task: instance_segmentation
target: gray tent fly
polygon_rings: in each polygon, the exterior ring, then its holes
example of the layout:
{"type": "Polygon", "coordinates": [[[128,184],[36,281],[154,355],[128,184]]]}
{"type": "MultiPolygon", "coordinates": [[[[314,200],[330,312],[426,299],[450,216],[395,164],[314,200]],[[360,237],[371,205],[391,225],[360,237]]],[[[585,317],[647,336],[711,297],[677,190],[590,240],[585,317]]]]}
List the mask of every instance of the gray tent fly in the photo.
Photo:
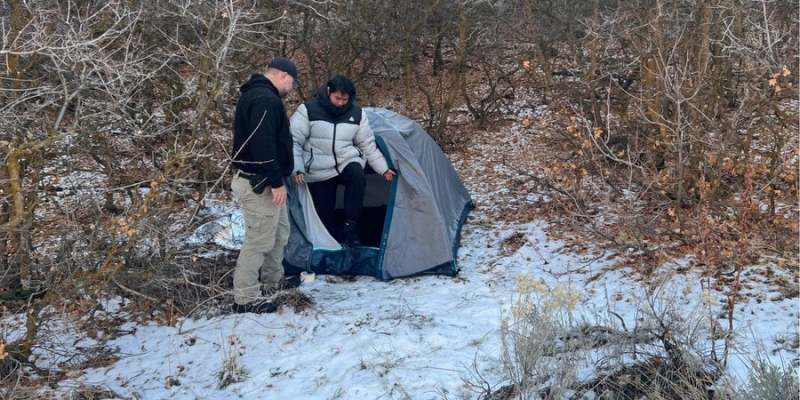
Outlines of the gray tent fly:
{"type": "MultiPolygon", "coordinates": [[[[468,214],[474,206],[469,194],[453,167],[441,149],[422,127],[410,119],[390,110],[364,107],[379,147],[390,165],[399,174],[390,182],[367,168],[367,186],[363,212],[357,225],[364,246],[348,248],[338,242],[342,232],[328,232],[317,215],[306,185],[289,184],[291,233],[284,252],[284,268],[287,274],[298,274],[304,272],[333,275],[368,275],[383,280],[419,275],[438,274],[453,276],[458,272],[456,257],[462,227],[468,214]]],[[[339,187],[336,215],[341,218],[342,187],[339,187]]]]}

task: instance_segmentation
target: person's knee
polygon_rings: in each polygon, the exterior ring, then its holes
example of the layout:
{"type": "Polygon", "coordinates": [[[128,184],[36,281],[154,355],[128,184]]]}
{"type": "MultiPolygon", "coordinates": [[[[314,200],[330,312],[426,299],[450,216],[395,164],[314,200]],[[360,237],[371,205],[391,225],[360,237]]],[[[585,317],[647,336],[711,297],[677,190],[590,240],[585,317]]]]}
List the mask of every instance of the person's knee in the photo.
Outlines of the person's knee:
{"type": "Polygon", "coordinates": [[[346,183],[361,183],[365,181],[365,175],[364,168],[360,164],[356,162],[352,162],[346,166],[346,167],[343,171],[342,176],[346,183]]]}

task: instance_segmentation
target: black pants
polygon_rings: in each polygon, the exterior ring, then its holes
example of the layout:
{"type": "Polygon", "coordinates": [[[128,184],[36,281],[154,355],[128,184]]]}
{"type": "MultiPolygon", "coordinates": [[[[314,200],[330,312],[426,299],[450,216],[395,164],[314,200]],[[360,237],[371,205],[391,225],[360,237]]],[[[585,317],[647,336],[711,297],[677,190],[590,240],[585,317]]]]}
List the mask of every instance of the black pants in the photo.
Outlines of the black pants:
{"type": "Polygon", "coordinates": [[[315,208],[321,220],[329,232],[334,232],[336,197],[338,186],[341,185],[345,187],[344,194],[344,212],[345,220],[357,221],[360,216],[364,200],[366,183],[365,180],[365,172],[359,163],[352,162],[343,169],[340,175],[324,181],[308,183],[309,188],[315,208]]]}

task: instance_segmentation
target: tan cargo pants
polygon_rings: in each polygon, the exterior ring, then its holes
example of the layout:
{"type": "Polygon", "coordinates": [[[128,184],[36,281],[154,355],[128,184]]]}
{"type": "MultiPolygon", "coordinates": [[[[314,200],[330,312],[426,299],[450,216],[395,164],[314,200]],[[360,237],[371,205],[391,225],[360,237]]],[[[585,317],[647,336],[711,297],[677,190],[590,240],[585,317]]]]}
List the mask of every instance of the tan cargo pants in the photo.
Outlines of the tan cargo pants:
{"type": "Polygon", "coordinates": [[[235,302],[243,305],[257,300],[261,295],[261,284],[270,287],[276,286],[284,275],[282,263],[284,247],[287,244],[290,230],[287,204],[277,205],[272,202],[273,197],[269,187],[261,195],[254,193],[248,180],[235,172],[231,186],[232,190],[236,195],[243,210],[245,226],[245,236],[236,265],[233,280],[233,293],[235,302]],[[258,280],[260,275],[260,284],[258,280]]]}

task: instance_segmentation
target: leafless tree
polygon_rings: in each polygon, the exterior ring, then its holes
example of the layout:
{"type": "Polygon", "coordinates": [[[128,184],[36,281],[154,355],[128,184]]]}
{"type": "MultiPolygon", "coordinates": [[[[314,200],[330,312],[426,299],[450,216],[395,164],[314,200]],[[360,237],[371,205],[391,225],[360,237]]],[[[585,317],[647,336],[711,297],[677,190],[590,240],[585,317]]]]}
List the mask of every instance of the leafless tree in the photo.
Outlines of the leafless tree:
{"type": "MultiPolygon", "coordinates": [[[[581,92],[572,96],[578,116],[573,144],[576,154],[585,154],[581,168],[603,178],[609,186],[582,187],[579,180],[574,188],[585,196],[605,197],[611,188],[613,204],[626,207],[623,226],[631,229],[628,234],[618,234],[612,239],[625,246],[651,251],[640,239],[676,235],[688,246],[714,238],[732,243],[750,242],[753,226],[774,223],[776,194],[796,193],[797,184],[789,160],[792,149],[797,147],[797,111],[786,103],[796,93],[796,70],[797,26],[787,22],[791,13],[786,2],[769,1],[751,2],[712,0],[688,3],[657,0],[641,8],[626,7],[624,2],[610,9],[595,1],[595,15],[584,20],[589,57],[586,63],[578,64],[574,72],[580,77],[581,92]],[[657,212],[651,217],[664,223],[659,226],[641,219],[643,207],[657,212]],[[697,219],[700,209],[706,209],[711,222],[697,219]],[[757,210],[759,201],[771,204],[767,213],[757,210]],[[737,224],[736,233],[722,227],[737,224]]],[[[759,253],[751,248],[725,259],[743,262],[759,253]]],[[[785,255],[788,243],[765,244],[779,255],[785,255]]]]}
{"type": "Polygon", "coordinates": [[[282,3],[267,4],[234,0],[209,2],[168,1],[154,4],[120,0],[108,2],[38,2],[8,1],[2,19],[2,76],[0,82],[0,117],[3,163],[0,169],[2,192],[3,285],[41,299],[30,303],[27,335],[20,354],[29,354],[35,342],[38,310],[67,291],[85,288],[99,289],[111,284],[159,305],[165,303],[148,291],[165,288],[162,280],[154,279],[143,285],[126,283],[132,275],[157,277],[181,247],[172,241],[177,229],[190,227],[193,213],[186,210],[201,207],[209,186],[220,182],[228,163],[228,147],[219,137],[219,132],[229,133],[231,105],[238,86],[250,72],[262,69],[268,60],[277,54],[282,35],[274,30],[284,17],[282,3]],[[66,193],[80,202],[62,204],[59,194],[66,193]],[[42,203],[48,203],[47,214],[38,211],[42,203]]]}

